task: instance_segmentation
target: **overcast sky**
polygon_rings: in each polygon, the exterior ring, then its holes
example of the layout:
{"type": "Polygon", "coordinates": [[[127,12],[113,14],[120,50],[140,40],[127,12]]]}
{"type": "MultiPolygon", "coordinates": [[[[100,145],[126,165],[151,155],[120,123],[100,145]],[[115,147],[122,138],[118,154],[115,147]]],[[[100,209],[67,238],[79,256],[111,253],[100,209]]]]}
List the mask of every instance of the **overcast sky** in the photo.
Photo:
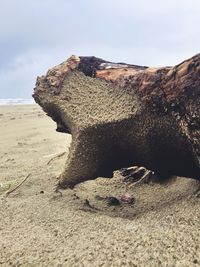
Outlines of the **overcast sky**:
{"type": "Polygon", "coordinates": [[[94,55],[111,61],[132,63],[140,65],[159,66],[176,64],[200,52],[200,0],[86,0],[0,0],[0,98],[30,98],[37,76],[46,73],[47,69],[67,59],[71,54],[84,55],[94,55]]]}

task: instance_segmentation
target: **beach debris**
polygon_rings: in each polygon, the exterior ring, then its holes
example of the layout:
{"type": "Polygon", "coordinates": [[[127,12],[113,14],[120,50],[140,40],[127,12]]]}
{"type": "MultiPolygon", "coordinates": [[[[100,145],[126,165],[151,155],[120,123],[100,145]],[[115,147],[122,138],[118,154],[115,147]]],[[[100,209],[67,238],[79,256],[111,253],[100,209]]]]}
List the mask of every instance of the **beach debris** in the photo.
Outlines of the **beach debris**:
{"type": "Polygon", "coordinates": [[[33,96],[35,100],[43,109],[57,124],[57,131],[72,134],[72,142],[65,168],[59,179],[63,187],[73,188],[78,183],[99,177],[112,177],[114,171],[127,166],[144,166],[132,174],[134,185],[143,182],[151,175],[150,171],[145,171],[145,167],[153,172],[161,179],[175,175],[200,179],[200,53],[193,57],[173,67],[152,68],[122,63],[113,63],[94,57],[84,57],[74,56],[48,71],[46,75],[37,78],[33,96]],[[140,176],[142,179],[135,178],[140,176]]]}
{"type": "Polygon", "coordinates": [[[141,184],[148,183],[153,180],[154,177],[155,179],[155,175],[153,171],[149,170],[144,167],[134,166],[135,167],[123,168],[120,170],[119,170],[121,175],[125,178],[124,179],[123,181],[130,185],[137,185],[141,184]]]}
{"type": "Polygon", "coordinates": [[[106,202],[107,205],[110,206],[117,206],[124,203],[125,204],[134,204],[135,202],[135,198],[130,195],[129,193],[125,193],[124,195],[118,196],[107,196],[103,197],[98,195],[94,197],[98,200],[106,202]]]}
{"type": "Polygon", "coordinates": [[[134,204],[135,202],[135,198],[130,195],[131,194],[126,193],[125,194],[119,197],[119,200],[124,203],[129,204],[134,204]]]}
{"type": "Polygon", "coordinates": [[[66,153],[67,152],[63,152],[61,153],[56,155],[47,162],[47,165],[49,165],[52,161],[65,155],[66,153]]]}
{"type": "Polygon", "coordinates": [[[0,183],[0,194],[5,194],[5,196],[7,196],[14,192],[29,178],[31,174],[30,173],[20,182],[19,182],[15,180],[9,181],[10,182],[0,183]]]}

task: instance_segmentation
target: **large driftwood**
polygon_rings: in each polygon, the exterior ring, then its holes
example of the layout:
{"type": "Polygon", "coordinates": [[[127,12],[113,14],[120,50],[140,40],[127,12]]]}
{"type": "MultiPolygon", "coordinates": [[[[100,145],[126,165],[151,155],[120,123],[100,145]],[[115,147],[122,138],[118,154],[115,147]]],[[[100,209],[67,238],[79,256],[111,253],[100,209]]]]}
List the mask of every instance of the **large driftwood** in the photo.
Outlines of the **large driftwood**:
{"type": "Polygon", "coordinates": [[[72,142],[68,159],[64,171],[60,177],[60,184],[64,187],[71,187],[80,182],[101,176],[111,177],[115,169],[136,165],[144,166],[154,171],[161,177],[176,175],[200,179],[200,53],[190,59],[174,67],[156,68],[150,68],[120,63],[112,63],[93,57],[82,57],[72,56],[66,61],[48,71],[46,76],[38,77],[33,96],[35,100],[43,109],[57,124],[57,131],[65,132],[72,134],[72,142]]]}

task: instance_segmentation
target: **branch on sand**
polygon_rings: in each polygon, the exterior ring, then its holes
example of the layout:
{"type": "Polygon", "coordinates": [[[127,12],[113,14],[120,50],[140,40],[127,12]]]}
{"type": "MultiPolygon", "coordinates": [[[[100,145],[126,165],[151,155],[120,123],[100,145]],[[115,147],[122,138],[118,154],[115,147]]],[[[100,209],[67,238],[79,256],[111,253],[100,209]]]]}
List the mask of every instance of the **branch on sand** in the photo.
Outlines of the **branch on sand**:
{"type": "Polygon", "coordinates": [[[12,189],[11,189],[6,192],[6,196],[10,195],[12,193],[18,189],[30,176],[32,174],[29,173],[19,184],[12,189]]]}

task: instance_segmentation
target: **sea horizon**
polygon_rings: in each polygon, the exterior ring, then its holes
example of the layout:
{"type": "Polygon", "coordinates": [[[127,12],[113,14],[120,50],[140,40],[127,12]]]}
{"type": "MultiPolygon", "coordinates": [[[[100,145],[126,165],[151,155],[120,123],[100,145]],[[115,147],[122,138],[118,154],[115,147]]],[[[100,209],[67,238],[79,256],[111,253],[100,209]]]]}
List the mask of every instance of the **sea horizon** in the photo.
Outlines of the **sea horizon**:
{"type": "Polygon", "coordinates": [[[0,98],[0,106],[9,105],[29,105],[36,104],[33,98],[0,98]]]}

